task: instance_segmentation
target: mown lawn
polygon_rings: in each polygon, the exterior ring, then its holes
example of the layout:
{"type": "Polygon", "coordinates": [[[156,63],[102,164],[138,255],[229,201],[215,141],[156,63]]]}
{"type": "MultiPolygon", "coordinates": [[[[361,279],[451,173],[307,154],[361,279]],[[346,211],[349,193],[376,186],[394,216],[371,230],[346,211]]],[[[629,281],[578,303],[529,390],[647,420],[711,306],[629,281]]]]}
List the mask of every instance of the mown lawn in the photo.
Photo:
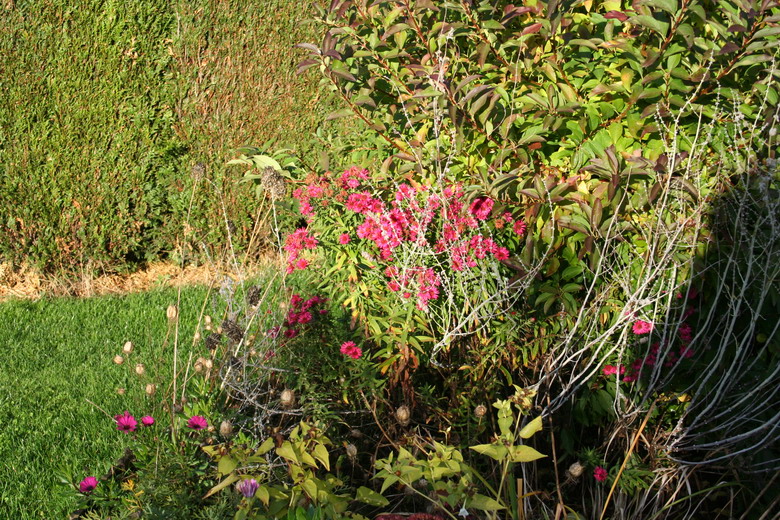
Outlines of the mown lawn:
{"type": "MultiPolygon", "coordinates": [[[[137,415],[160,410],[163,390],[150,399],[146,398],[144,385],[171,371],[173,336],[165,343],[169,327],[165,309],[178,298],[176,290],[158,290],[147,293],[88,299],[53,299],[37,301],[14,301],[0,304],[0,510],[3,518],[63,518],[73,507],[73,493],[63,493],[55,475],[62,469],[70,469],[77,478],[103,474],[122,453],[127,437],[116,431],[114,421],[96,407],[114,415],[127,409],[137,415]],[[134,350],[120,366],[112,360],[127,340],[134,342],[134,350]],[[148,373],[143,377],[135,375],[134,368],[139,361],[145,364],[148,373]],[[127,389],[124,395],[117,394],[117,388],[127,389]]],[[[207,293],[206,288],[188,288],[181,293],[180,352],[186,362],[198,315],[207,293]]]]}

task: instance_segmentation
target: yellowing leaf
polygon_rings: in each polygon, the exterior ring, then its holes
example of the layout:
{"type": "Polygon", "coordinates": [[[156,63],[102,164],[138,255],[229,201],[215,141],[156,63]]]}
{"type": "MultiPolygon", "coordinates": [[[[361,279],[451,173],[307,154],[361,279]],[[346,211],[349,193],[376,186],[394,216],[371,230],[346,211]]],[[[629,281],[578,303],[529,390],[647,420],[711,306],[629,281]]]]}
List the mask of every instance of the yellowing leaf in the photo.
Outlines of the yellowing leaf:
{"type": "Polygon", "coordinates": [[[523,427],[518,434],[524,439],[528,439],[529,438],[542,429],[542,419],[540,415],[534,419],[523,427]]]}
{"type": "Polygon", "coordinates": [[[520,446],[512,446],[509,448],[511,453],[510,454],[512,462],[530,462],[547,456],[528,446],[522,445],[520,446]]]}
{"type": "Polygon", "coordinates": [[[205,496],[204,494],[204,499],[209,497],[235,482],[239,480],[240,477],[234,473],[226,478],[221,482],[209,490],[205,496]]]}
{"type": "Polygon", "coordinates": [[[328,471],[330,471],[329,460],[329,455],[327,450],[325,446],[321,444],[318,444],[314,447],[313,454],[316,459],[321,462],[322,466],[328,471]]]}

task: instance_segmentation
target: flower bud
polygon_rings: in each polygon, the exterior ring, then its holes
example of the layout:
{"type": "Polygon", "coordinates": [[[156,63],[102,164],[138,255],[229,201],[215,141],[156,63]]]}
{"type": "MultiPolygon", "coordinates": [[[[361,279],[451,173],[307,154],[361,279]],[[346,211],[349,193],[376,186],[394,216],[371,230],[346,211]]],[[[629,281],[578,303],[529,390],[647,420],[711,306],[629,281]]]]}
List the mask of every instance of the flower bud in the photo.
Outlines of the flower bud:
{"type": "Polygon", "coordinates": [[[396,420],[403,426],[407,426],[410,421],[410,409],[405,405],[403,405],[397,409],[395,413],[396,420]]]}
{"type": "Polygon", "coordinates": [[[356,458],[357,454],[357,449],[355,445],[350,443],[346,445],[346,452],[347,456],[350,460],[354,460],[356,458]]]}
{"type": "Polygon", "coordinates": [[[233,432],[233,428],[232,423],[228,420],[223,420],[220,426],[219,431],[222,436],[227,438],[231,436],[233,432]]]}
{"type": "Polygon", "coordinates": [[[172,322],[176,321],[178,317],[178,310],[176,306],[174,305],[169,305],[166,311],[166,316],[169,321],[172,322]]]}
{"type": "Polygon", "coordinates": [[[124,362],[124,358],[120,355],[115,355],[113,359],[113,362],[118,365],[123,363],[124,362]]]}
{"type": "Polygon", "coordinates": [[[295,402],[295,394],[293,390],[289,389],[286,389],[281,392],[280,397],[280,401],[281,405],[285,408],[290,408],[294,406],[295,402]]]}
{"type": "Polygon", "coordinates": [[[128,341],[123,345],[122,350],[123,354],[130,354],[133,350],[133,346],[132,342],[128,341]]]}
{"type": "Polygon", "coordinates": [[[143,363],[137,363],[135,367],[135,371],[137,375],[142,376],[145,372],[145,367],[143,363]]]}

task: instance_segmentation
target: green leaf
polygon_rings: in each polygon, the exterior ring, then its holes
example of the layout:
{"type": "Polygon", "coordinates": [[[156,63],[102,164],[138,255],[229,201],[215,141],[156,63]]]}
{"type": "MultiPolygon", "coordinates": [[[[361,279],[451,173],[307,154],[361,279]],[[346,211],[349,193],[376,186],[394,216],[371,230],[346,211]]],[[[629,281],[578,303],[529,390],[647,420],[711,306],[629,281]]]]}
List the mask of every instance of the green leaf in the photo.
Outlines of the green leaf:
{"type": "Polygon", "coordinates": [[[629,20],[630,22],[650,29],[656,32],[663,37],[665,37],[669,29],[669,24],[656,19],[649,15],[637,15],[631,17],[629,20]]]}
{"type": "Polygon", "coordinates": [[[770,61],[773,59],[770,55],[763,54],[761,55],[754,55],[743,58],[737,62],[734,66],[734,68],[743,66],[747,66],[759,63],[770,61]]]}
{"type": "Polygon", "coordinates": [[[321,444],[317,444],[314,448],[313,453],[314,458],[321,462],[323,467],[328,471],[330,471],[329,459],[329,455],[327,450],[325,446],[321,444]]]}
{"type": "Polygon", "coordinates": [[[522,428],[519,433],[520,437],[524,439],[528,439],[536,433],[542,430],[542,420],[541,416],[538,416],[522,428]]]}
{"type": "Polygon", "coordinates": [[[233,471],[238,465],[238,461],[237,461],[228,455],[223,455],[220,459],[217,466],[218,475],[223,476],[227,475],[233,471]]]}
{"type": "Polygon", "coordinates": [[[312,478],[307,478],[302,481],[300,485],[309,498],[313,499],[317,499],[317,486],[315,482],[312,478]]]}
{"type": "Polygon", "coordinates": [[[519,446],[513,446],[509,447],[511,460],[513,462],[530,462],[547,456],[527,445],[521,445],[519,446]]]}
{"type": "Polygon", "coordinates": [[[501,445],[491,444],[484,444],[480,445],[472,446],[469,448],[481,454],[486,455],[498,461],[504,460],[508,456],[508,451],[506,447],[501,445]]]}
{"type": "Polygon", "coordinates": [[[229,476],[209,490],[203,498],[207,498],[211,496],[240,479],[240,477],[234,473],[229,475],[229,476]]]}
{"type": "Polygon", "coordinates": [[[268,437],[260,446],[256,452],[255,451],[255,456],[261,456],[267,453],[273,448],[274,444],[274,440],[272,437],[268,437]]]}
{"type": "Polygon", "coordinates": [[[468,500],[467,507],[478,509],[484,511],[497,511],[506,508],[494,499],[480,494],[475,494],[468,500]]]}
{"type": "Polygon", "coordinates": [[[282,445],[278,448],[276,450],[277,455],[287,460],[296,464],[301,464],[290,442],[285,440],[282,445]]]}
{"type": "Polygon", "coordinates": [[[364,486],[362,486],[357,489],[355,500],[374,506],[381,507],[387,506],[389,504],[389,500],[382,495],[364,486]]]}

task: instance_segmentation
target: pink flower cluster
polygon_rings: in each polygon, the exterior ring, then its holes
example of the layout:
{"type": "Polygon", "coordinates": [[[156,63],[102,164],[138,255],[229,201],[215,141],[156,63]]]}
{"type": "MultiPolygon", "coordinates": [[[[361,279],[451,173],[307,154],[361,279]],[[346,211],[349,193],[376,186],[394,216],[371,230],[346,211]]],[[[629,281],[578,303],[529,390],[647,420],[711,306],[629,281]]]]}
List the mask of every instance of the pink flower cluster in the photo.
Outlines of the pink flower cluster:
{"type": "MultiPolygon", "coordinates": [[[[359,218],[354,227],[338,234],[338,244],[345,245],[352,241],[353,234],[377,247],[379,259],[393,267],[395,251],[404,243],[422,247],[428,246],[447,260],[450,268],[456,271],[463,271],[477,267],[479,261],[489,257],[501,261],[509,259],[510,251],[482,233],[480,229],[493,213],[496,205],[494,200],[486,196],[477,197],[467,204],[466,194],[460,184],[446,186],[440,194],[423,185],[400,184],[393,190],[368,190],[369,171],[354,166],[341,174],[314,178],[307,185],[293,191],[303,215],[312,218],[318,209],[331,201],[340,204],[347,210],[346,222],[350,212],[359,218]]],[[[407,298],[416,297],[416,306],[422,310],[427,309],[429,302],[438,298],[441,281],[437,272],[425,266],[414,266],[399,274],[397,269],[387,273],[387,288],[407,298]]],[[[304,227],[286,238],[285,249],[288,254],[288,273],[307,266],[308,262],[302,255],[303,250],[316,248],[317,240],[309,235],[304,227]]],[[[518,236],[524,235],[528,226],[521,220],[515,220],[509,211],[493,219],[494,228],[501,229],[508,226],[518,236]]]]}
{"type": "MultiPolygon", "coordinates": [[[[115,421],[117,425],[117,430],[127,433],[135,431],[137,427],[138,423],[134,416],[133,416],[127,411],[123,411],[125,413],[114,416],[115,421]]],[[[147,415],[147,416],[142,417],[141,422],[143,426],[148,427],[153,425],[155,421],[152,416],[147,415]]]]}
{"type": "Polygon", "coordinates": [[[356,345],[353,341],[347,341],[342,344],[340,348],[340,352],[345,355],[354,359],[359,359],[362,354],[362,349],[356,345]]]}
{"type": "MultiPolygon", "coordinates": [[[[328,300],[317,295],[305,300],[297,293],[292,295],[290,302],[290,307],[287,313],[284,325],[284,336],[289,339],[297,336],[300,331],[300,326],[310,324],[314,318],[313,312],[322,315],[327,313],[327,309],[317,309],[318,306],[326,302],[328,300]]],[[[272,331],[274,336],[279,333],[279,328],[275,327],[272,331]]]]}
{"type": "Polygon", "coordinates": [[[287,267],[286,272],[289,274],[296,270],[302,270],[309,266],[309,260],[300,255],[305,250],[310,250],[316,248],[318,241],[315,237],[311,236],[307,228],[299,228],[294,232],[287,236],[283,248],[287,253],[287,267]]]}

